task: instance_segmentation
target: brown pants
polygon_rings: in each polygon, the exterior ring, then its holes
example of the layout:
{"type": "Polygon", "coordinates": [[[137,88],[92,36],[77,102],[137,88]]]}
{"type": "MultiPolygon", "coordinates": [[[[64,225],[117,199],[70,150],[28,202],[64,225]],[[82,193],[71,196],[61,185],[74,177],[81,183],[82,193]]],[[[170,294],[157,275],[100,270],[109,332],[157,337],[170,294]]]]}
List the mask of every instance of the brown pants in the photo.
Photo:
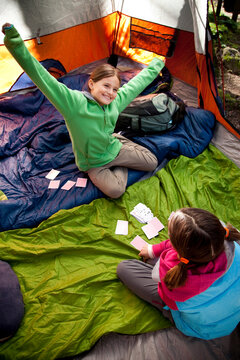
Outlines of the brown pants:
{"type": "Polygon", "coordinates": [[[128,175],[128,168],[145,171],[153,171],[158,165],[158,161],[155,155],[150,151],[146,148],[137,144],[126,138],[118,134],[114,134],[115,137],[119,139],[122,144],[122,146],[119,153],[115,159],[106,165],[88,170],[88,175],[91,180],[95,186],[99,188],[102,192],[111,198],[118,198],[125,192],[127,183],[128,175]]]}

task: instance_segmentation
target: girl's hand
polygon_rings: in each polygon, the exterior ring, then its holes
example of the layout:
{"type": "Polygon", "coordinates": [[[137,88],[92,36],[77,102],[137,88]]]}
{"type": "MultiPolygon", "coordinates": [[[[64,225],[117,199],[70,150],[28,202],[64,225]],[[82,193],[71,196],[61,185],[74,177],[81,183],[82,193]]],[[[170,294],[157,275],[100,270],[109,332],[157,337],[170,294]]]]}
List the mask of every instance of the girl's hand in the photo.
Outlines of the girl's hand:
{"type": "Polygon", "coordinates": [[[5,27],[9,27],[12,25],[9,23],[5,23],[2,27],[2,33],[5,34],[5,27]]]}
{"type": "Polygon", "coordinates": [[[150,258],[148,252],[148,247],[146,244],[142,249],[138,255],[141,257],[143,257],[144,262],[145,261],[150,258]]]}

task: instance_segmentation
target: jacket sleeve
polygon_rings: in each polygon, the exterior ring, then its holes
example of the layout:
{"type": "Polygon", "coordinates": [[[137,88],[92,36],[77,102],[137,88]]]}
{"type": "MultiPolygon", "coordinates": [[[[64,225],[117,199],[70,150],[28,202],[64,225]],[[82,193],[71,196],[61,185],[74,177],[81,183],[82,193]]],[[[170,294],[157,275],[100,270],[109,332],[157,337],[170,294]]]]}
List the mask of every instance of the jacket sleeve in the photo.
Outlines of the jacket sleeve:
{"type": "Polygon", "coordinates": [[[4,41],[5,45],[11,54],[26,73],[31,79],[34,83],[49,100],[63,116],[71,110],[73,104],[74,92],[61,83],[56,80],[29,52],[15,27],[13,25],[12,27],[5,29],[5,36],[4,41]]]}
{"type": "Polygon", "coordinates": [[[166,240],[158,244],[152,245],[152,251],[154,255],[154,257],[159,257],[163,251],[167,249],[172,247],[171,242],[170,244],[170,240],[166,240]]]}
{"type": "Polygon", "coordinates": [[[137,75],[133,78],[126,84],[121,87],[118,92],[118,95],[115,101],[116,101],[118,107],[119,113],[123,111],[131,101],[137,97],[157,76],[162,69],[165,65],[163,61],[155,57],[148,66],[148,67],[144,69],[137,75]]]}

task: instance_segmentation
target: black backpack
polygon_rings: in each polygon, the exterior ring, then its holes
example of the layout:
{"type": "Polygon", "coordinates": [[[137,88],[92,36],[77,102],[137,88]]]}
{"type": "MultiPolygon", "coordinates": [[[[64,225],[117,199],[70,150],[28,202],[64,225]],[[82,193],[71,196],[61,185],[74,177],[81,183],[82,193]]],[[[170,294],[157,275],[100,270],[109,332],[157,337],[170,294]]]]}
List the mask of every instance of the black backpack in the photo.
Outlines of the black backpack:
{"type": "Polygon", "coordinates": [[[185,103],[175,101],[166,94],[164,93],[159,94],[151,94],[144,96],[138,97],[131,102],[120,114],[117,121],[116,126],[114,131],[117,132],[122,131],[124,136],[128,137],[135,136],[140,136],[164,133],[175,128],[179,122],[183,119],[185,112],[185,103]]]}

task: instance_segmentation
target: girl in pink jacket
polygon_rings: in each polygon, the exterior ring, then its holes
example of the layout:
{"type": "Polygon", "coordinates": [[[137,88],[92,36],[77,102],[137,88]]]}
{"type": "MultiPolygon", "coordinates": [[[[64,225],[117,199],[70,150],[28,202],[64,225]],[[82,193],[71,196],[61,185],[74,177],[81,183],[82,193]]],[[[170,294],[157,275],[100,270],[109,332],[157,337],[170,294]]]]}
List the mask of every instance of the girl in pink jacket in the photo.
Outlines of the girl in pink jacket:
{"type": "Polygon", "coordinates": [[[177,328],[185,334],[205,339],[212,339],[230,334],[240,321],[240,246],[237,242],[240,238],[240,233],[231,226],[225,227],[216,216],[204,210],[195,208],[184,208],[175,212],[171,217],[168,225],[169,239],[159,244],[144,246],[139,254],[146,262],[135,260],[122,261],[118,266],[117,273],[122,282],[141,298],[158,308],[175,324],[177,328]],[[149,259],[154,259],[155,264],[152,263],[149,259]]]}

